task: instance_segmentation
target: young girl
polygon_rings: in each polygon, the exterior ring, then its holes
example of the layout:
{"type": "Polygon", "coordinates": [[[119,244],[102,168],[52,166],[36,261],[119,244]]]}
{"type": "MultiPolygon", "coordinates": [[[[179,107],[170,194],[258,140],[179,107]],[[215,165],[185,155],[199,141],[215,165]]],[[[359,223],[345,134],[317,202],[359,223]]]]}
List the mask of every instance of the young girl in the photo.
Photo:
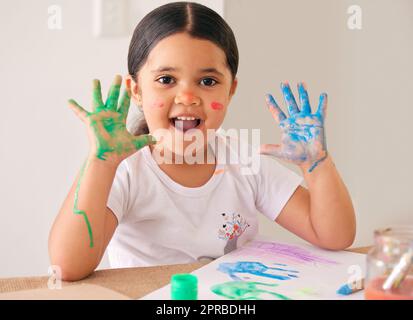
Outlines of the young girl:
{"type": "Polygon", "coordinates": [[[306,89],[302,83],[298,87],[300,102],[298,106],[288,84],[284,82],[281,87],[288,109],[288,115],[283,112],[271,95],[266,96],[268,107],[282,131],[282,143],[278,145],[263,145],[259,157],[259,170],[253,174],[243,174],[238,166],[222,158],[228,152],[234,154],[230,138],[218,132],[237,87],[238,50],[232,30],[220,16],[212,10],[197,3],[177,2],[159,7],[148,14],[136,27],[130,45],[128,57],[129,75],[125,78],[126,90],[118,102],[121,78],[117,75],[104,104],[99,81],[93,81],[93,111],[89,112],[71,99],[69,105],[87,126],[90,145],[90,152],[61,208],[50,233],[49,252],[52,264],[60,266],[63,280],[80,280],[95,271],[107,247],[112,268],[195,262],[204,258],[213,259],[229,252],[258,235],[257,211],[314,245],[333,250],[344,249],[352,244],[355,234],[355,215],[349,195],[327,151],[324,135],[324,124],[327,99],[325,94],[321,95],[319,108],[312,114],[306,89]],[[125,127],[131,97],[145,115],[134,136],[125,127]],[[301,187],[302,178],[281,165],[269,154],[294,163],[300,167],[308,188],[301,187]],[[195,131],[204,137],[195,149],[190,146],[191,141],[176,142],[182,137],[195,131]],[[201,153],[197,161],[178,161],[185,154],[201,153]],[[198,161],[208,159],[204,154],[212,150],[213,161],[198,161]],[[165,157],[170,150],[170,161],[157,161],[161,155],[165,157]],[[216,133],[212,140],[205,138],[211,130],[216,133]],[[211,141],[219,147],[213,149],[211,141]]]}

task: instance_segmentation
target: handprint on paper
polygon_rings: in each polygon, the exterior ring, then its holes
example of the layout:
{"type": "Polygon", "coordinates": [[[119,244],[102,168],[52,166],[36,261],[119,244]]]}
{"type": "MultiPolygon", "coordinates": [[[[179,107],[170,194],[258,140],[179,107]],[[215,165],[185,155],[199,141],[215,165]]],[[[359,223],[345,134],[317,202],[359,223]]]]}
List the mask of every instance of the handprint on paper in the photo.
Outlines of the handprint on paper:
{"type": "Polygon", "coordinates": [[[270,290],[268,289],[274,288],[278,286],[278,284],[270,284],[257,282],[243,281],[232,281],[224,283],[215,285],[211,287],[211,291],[220,296],[225,297],[229,299],[242,300],[258,300],[266,298],[264,295],[271,295],[278,299],[285,300],[290,300],[290,298],[286,296],[270,290]]]}
{"type": "MultiPolygon", "coordinates": [[[[298,271],[277,267],[268,267],[260,262],[243,261],[239,261],[234,263],[223,263],[219,264],[218,269],[220,271],[228,274],[233,280],[238,281],[244,280],[237,275],[240,274],[248,274],[256,276],[270,278],[280,280],[287,280],[298,277],[297,275],[298,271]]],[[[279,266],[284,266],[283,264],[279,266]]]]}

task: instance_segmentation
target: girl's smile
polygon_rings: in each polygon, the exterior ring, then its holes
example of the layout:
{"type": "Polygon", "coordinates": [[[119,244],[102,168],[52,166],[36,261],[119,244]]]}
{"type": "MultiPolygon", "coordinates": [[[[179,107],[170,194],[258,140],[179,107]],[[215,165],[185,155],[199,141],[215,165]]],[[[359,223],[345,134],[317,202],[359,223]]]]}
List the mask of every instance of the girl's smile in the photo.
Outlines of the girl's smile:
{"type": "Polygon", "coordinates": [[[204,124],[204,120],[197,116],[197,115],[193,114],[185,113],[187,114],[182,114],[178,116],[170,118],[171,125],[176,129],[177,129],[185,133],[189,130],[195,129],[202,130],[201,126],[204,124]]]}

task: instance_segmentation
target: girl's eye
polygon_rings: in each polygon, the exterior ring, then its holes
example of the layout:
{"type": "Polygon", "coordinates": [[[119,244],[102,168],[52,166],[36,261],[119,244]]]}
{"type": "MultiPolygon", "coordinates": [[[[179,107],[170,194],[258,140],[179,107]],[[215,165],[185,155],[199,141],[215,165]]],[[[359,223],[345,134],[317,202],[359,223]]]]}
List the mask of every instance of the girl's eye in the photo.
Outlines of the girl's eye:
{"type": "Polygon", "coordinates": [[[208,86],[213,86],[218,83],[217,81],[211,78],[205,78],[201,80],[201,83],[203,83],[203,85],[208,86]]]}
{"type": "Polygon", "coordinates": [[[172,83],[173,82],[173,78],[169,76],[162,76],[164,77],[159,77],[161,78],[157,79],[157,82],[160,82],[161,84],[165,84],[167,85],[172,83]]]}
{"type": "MultiPolygon", "coordinates": [[[[169,85],[175,83],[175,79],[173,77],[167,76],[163,76],[155,80],[158,82],[165,85],[169,85]]],[[[211,87],[217,84],[218,83],[215,79],[209,78],[205,78],[201,80],[201,84],[204,86],[211,87]]]]}

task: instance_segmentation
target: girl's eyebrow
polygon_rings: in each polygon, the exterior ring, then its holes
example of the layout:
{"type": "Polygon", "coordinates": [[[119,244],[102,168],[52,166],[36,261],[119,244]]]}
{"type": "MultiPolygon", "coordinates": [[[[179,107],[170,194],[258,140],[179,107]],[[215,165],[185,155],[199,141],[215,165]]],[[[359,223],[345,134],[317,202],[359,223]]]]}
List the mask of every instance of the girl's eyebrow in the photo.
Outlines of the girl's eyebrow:
{"type": "MultiPolygon", "coordinates": [[[[181,69],[167,66],[162,66],[150,72],[153,72],[151,73],[169,72],[179,72],[180,70],[181,69]]],[[[214,73],[223,77],[224,77],[224,74],[219,71],[215,68],[211,67],[207,68],[204,68],[199,70],[199,73],[214,73]]]]}
{"type": "Polygon", "coordinates": [[[224,77],[224,74],[220,72],[215,68],[206,68],[198,70],[201,72],[199,73],[214,73],[223,77],[224,77]]]}

